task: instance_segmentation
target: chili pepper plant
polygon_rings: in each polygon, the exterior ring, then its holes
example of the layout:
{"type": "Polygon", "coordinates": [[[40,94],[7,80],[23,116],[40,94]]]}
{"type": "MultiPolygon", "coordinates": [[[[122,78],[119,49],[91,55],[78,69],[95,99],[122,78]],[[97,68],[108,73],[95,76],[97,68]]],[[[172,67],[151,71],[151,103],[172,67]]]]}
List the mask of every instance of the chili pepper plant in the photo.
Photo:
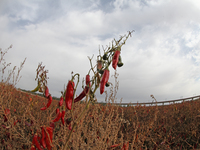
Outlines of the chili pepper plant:
{"type": "MultiPolygon", "coordinates": [[[[88,109],[90,104],[95,102],[96,101],[95,94],[98,88],[100,87],[100,94],[103,94],[105,90],[106,85],[108,86],[109,85],[108,80],[109,82],[110,73],[109,69],[110,63],[115,70],[118,64],[121,48],[125,43],[129,36],[131,36],[132,31],[131,33],[130,31],[127,35],[121,36],[119,40],[116,40],[112,41],[112,45],[108,47],[104,50],[103,55],[99,54],[97,62],[97,64],[93,65],[92,62],[92,58],[88,57],[90,62],[90,68],[87,75],[86,76],[85,80],[86,82],[85,86],[82,91],[78,97],[75,97],[78,84],[79,84],[80,76],[78,73],[74,74],[72,72],[71,79],[68,81],[66,89],[61,94],[60,101],[57,109],[57,115],[55,119],[51,120],[51,122],[49,122],[49,125],[59,121],[62,117],[62,123],[64,126],[64,119],[66,111],[70,112],[70,116],[71,120],[70,125],[70,131],[69,135],[64,135],[67,137],[65,140],[64,144],[63,149],[65,149],[69,148],[69,142],[72,135],[75,129],[78,125],[85,115],[88,109]],[[79,115],[76,115],[75,110],[76,109],[74,104],[82,100],[85,96],[86,97],[86,101],[84,109],[80,113],[79,111],[79,115]],[[65,106],[60,104],[63,104],[62,100],[63,101],[65,101],[65,106]]],[[[37,80],[38,84],[36,88],[31,92],[41,91],[45,97],[48,99],[48,103],[40,109],[45,112],[51,104],[52,100],[51,94],[49,94],[49,90],[47,84],[47,72],[49,72],[44,69],[45,67],[41,65],[43,64],[39,64],[37,70],[36,69],[37,73],[35,80],[37,80]]],[[[121,67],[122,62],[119,62],[119,67],[121,67]]],[[[53,148],[53,143],[49,146],[53,148]]],[[[34,142],[33,145],[35,145],[34,142]]]]}

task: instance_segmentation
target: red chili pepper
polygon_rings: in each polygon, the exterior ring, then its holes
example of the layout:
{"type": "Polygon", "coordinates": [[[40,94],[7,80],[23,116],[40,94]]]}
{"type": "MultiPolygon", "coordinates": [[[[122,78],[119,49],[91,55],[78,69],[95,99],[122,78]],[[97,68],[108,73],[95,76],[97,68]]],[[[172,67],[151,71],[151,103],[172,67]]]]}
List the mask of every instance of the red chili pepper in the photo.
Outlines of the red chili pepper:
{"type": "Polygon", "coordinates": [[[116,70],[117,65],[120,53],[120,51],[118,50],[116,50],[112,60],[112,67],[116,70]]]}
{"type": "Polygon", "coordinates": [[[109,79],[109,71],[107,68],[106,71],[105,69],[101,80],[100,87],[100,94],[102,94],[104,92],[105,86],[109,79]]]}
{"type": "Polygon", "coordinates": [[[74,99],[74,103],[75,103],[81,100],[86,96],[89,91],[89,87],[87,86],[85,86],[84,90],[81,92],[79,96],[74,99]]]}
{"type": "Polygon", "coordinates": [[[112,148],[117,147],[122,144],[120,142],[119,144],[115,144],[109,147],[112,148]]]}
{"type": "Polygon", "coordinates": [[[58,112],[56,117],[53,121],[52,119],[52,122],[56,122],[59,121],[60,117],[61,118],[62,113],[60,112],[59,108],[57,108],[58,112]]]}
{"type": "Polygon", "coordinates": [[[41,108],[39,109],[41,110],[46,110],[48,108],[45,106],[41,108]]]}
{"type": "Polygon", "coordinates": [[[51,149],[53,146],[52,142],[53,134],[53,129],[50,127],[46,127],[46,131],[48,131],[44,133],[46,133],[46,145],[48,150],[52,150],[51,149]]]}
{"type": "Polygon", "coordinates": [[[47,86],[45,88],[45,97],[48,98],[49,94],[49,90],[47,86]]]}
{"type": "Polygon", "coordinates": [[[44,127],[40,127],[42,128],[42,136],[40,144],[42,145],[45,150],[46,146],[46,137],[44,127]]]}
{"type": "Polygon", "coordinates": [[[56,114],[58,114],[60,110],[59,109],[58,107],[56,110],[56,114]]]}
{"type": "Polygon", "coordinates": [[[67,87],[65,96],[65,100],[67,109],[71,110],[73,98],[74,90],[74,86],[75,86],[73,81],[69,81],[67,87]]]}
{"type": "Polygon", "coordinates": [[[61,106],[63,105],[63,97],[62,96],[60,97],[59,106],[61,106]]]}
{"type": "Polygon", "coordinates": [[[79,96],[74,99],[74,103],[75,103],[81,100],[86,96],[89,91],[90,85],[91,87],[90,80],[90,75],[86,75],[86,85],[83,91],[81,92],[79,96]]]}
{"type": "Polygon", "coordinates": [[[17,119],[14,123],[14,127],[18,121],[17,119]]]}
{"type": "Polygon", "coordinates": [[[48,102],[46,107],[48,108],[51,104],[52,102],[52,96],[50,94],[48,97],[48,102]]]}
{"type": "Polygon", "coordinates": [[[65,111],[63,110],[62,112],[61,119],[63,126],[65,124],[65,120],[64,119],[65,115],[65,111]]]}
{"type": "Polygon", "coordinates": [[[36,133],[33,138],[32,145],[33,143],[36,147],[37,148],[40,150],[42,150],[42,149],[37,139],[38,139],[38,137],[37,133],[36,133]]]}
{"type": "Polygon", "coordinates": [[[41,110],[45,110],[50,106],[52,102],[52,98],[50,94],[47,98],[48,98],[48,102],[47,105],[39,109],[41,110]]]}
{"type": "Polygon", "coordinates": [[[90,75],[88,75],[90,74],[86,75],[86,87],[88,84],[89,88],[91,86],[90,81],[90,75]]]}
{"type": "Polygon", "coordinates": [[[5,111],[6,116],[7,115],[10,114],[10,109],[6,108],[5,111]]]}
{"type": "Polygon", "coordinates": [[[128,150],[129,148],[129,142],[127,142],[125,150],[128,150]]]}

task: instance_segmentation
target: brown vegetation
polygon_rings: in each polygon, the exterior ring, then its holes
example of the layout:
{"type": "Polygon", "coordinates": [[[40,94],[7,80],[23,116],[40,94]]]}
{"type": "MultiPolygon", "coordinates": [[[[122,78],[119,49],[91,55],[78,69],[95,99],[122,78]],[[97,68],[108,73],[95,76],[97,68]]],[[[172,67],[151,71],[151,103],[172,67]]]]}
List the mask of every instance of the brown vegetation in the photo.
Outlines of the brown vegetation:
{"type": "MultiPolygon", "coordinates": [[[[199,111],[200,101],[197,100],[178,104],[173,104],[165,106],[152,106],[148,107],[142,106],[135,106],[125,107],[115,106],[114,103],[109,103],[105,106],[98,104],[91,104],[87,112],[75,129],[69,142],[69,149],[122,149],[123,143],[129,142],[129,149],[190,149],[199,148],[199,137],[200,139],[199,130],[199,111]],[[121,144],[115,148],[111,148],[111,146],[116,144],[121,144]]],[[[41,126],[49,126],[49,122],[56,116],[55,111],[59,102],[55,100],[48,110],[44,112],[41,112],[40,108],[43,107],[43,103],[47,99],[36,95],[32,95],[19,91],[11,85],[0,83],[0,95],[1,107],[0,111],[1,121],[0,131],[1,149],[30,149],[34,132],[35,133],[41,131],[41,126]],[[10,113],[6,114],[5,110],[10,109],[10,113]]],[[[53,149],[60,149],[64,144],[66,140],[66,133],[70,134],[69,125],[62,126],[61,121],[55,123],[53,142],[53,149]]],[[[76,103],[74,110],[74,117],[77,117],[84,108],[85,104],[83,103],[76,103]]],[[[67,112],[65,117],[66,119],[71,117],[69,112],[67,112]]],[[[108,98],[112,99],[112,96],[108,98]]]]}

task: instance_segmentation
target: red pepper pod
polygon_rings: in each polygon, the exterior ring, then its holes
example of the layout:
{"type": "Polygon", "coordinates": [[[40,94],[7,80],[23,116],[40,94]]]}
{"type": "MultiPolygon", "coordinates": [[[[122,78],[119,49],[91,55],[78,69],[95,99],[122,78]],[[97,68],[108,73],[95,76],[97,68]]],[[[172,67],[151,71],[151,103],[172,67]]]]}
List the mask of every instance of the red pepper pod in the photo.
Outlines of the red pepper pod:
{"type": "Polygon", "coordinates": [[[81,92],[79,96],[74,99],[74,103],[75,103],[83,99],[89,91],[89,87],[87,86],[85,86],[84,90],[81,92]]]}
{"type": "Polygon", "coordinates": [[[90,79],[90,75],[88,73],[86,76],[86,86],[90,86],[89,87],[91,86],[90,79]]]}
{"type": "Polygon", "coordinates": [[[60,111],[58,107],[56,110],[56,114],[58,114],[60,111]]]}
{"type": "Polygon", "coordinates": [[[38,139],[38,137],[37,133],[36,133],[33,138],[32,145],[33,143],[36,147],[37,148],[40,150],[42,150],[42,149],[37,139],[38,139]]]}
{"type": "Polygon", "coordinates": [[[63,110],[62,112],[61,119],[63,126],[65,124],[65,120],[64,119],[65,115],[65,111],[63,110]]]}
{"type": "Polygon", "coordinates": [[[14,127],[18,121],[17,119],[14,123],[14,127]]]}
{"type": "Polygon", "coordinates": [[[74,90],[74,86],[75,86],[73,81],[69,81],[67,85],[67,87],[65,97],[66,106],[68,110],[71,110],[73,98],[74,90]]]}
{"type": "Polygon", "coordinates": [[[47,86],[45,88],[45,97],[48,98],[49,94],[49,90],[47,86]]]}
{"type": "Polygon", "coordinates": [[[43,147],[45,150],[46,146],[46,137],[44,127],[40,127],[42,128],[42,137],[40,143],[43,147]]]}
{"type": "Polygon", "coordinates": [[[48,102],[46,107],[48,108],[51,104],[52,102],[52,96],[50,94],[48,97],[48,102]]]}
{"type": "Polygon", "coordinates": [[[50,127],[46,127],[46,131],[48,131],[44,133],[46,133],[46,145],[48,150],[52,150],[51,149],[53,146],[52,142],[53,134],[53,129],[50,127]]]}
{"type": "Polygon", "coordinates": [[[119,146],[121,143],[117,144],[115,144],[110,146],[110,148],[114,148],[119,146]]]}
{"type": "Polygon", "coordinates": [[[52,121],[52,122],[56,122],[60,120],[58,119],[60,119],[62,114],[58,108],[56,109],[59,110],[55,119],[53,120],[52,121]]]}
{"type": "Polygon", "coordinates": [[[48,108],[45,106],[41,108],[39,109],[41,110],[46,110],[48,108]]]}
{"type": "Polygon", "coordinates": [[[117,65],[120,54],[120,51],[116,50],[113,57],[112,62],[112,67],[116,70],[117,65]]]}
{"type": "Polygon", "coordinates": [[[109,70],[107,69],[105,70],[104,71],[100,84],[100,94],[102,94],[104,92],[105,86],[109,79],[109,70]]]}
{"type": "Polygon", "coordinates": [[[6,108],[5,110],[5,114],[8,115],[10,114],[10,109],[6,108]]]}
{"type": "Polygon", "coordinates": [[[63,105],[63,97],[62,96],[60,97],[59,106],[61,106],[63,105]]]}

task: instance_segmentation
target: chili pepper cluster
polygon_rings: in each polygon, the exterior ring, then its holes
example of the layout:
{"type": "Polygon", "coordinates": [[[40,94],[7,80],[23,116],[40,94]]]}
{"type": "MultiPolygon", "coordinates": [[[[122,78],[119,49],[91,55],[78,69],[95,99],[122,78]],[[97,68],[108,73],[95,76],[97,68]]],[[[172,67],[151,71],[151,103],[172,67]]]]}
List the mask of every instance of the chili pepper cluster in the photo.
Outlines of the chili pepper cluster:
{"type": "Polygon", "coordinates": [[[121,47],[115,47],[117,48],[113,48],[107,52],[105,52],[103,56],[100,61],[99,59],[97,62],[97,69],[100,74],[102,74],[102,77],[100,83],[100,94],[103,94],[105,87],[105,86],[109,86],[108,79],[109,81],[109,70],[108,68],[111,62],[112,62],[112,67],[113,67],[115,71],[117,67],[122,67],[123,65],[120,53],[121,49],[121,47]],[[104,66],[105,66],[104,68],[106,69],[102,69],[103,67],[104,66]],[[108,59],[111,57],[111,60],[108,59]],[[103,64],[104,62],[104,65],[103,64]]]}
{"type": "Polygon", "coordinates": [[[32,142],[31,150],[35,150],[36,148],[40,150],[47,148],[49,150],[51,150],[53,146],[52,140],[53,138],[53,128],[51,127],[41,127],[42,132],[40,134],[36,133],[34,134],[32,142]]]}

